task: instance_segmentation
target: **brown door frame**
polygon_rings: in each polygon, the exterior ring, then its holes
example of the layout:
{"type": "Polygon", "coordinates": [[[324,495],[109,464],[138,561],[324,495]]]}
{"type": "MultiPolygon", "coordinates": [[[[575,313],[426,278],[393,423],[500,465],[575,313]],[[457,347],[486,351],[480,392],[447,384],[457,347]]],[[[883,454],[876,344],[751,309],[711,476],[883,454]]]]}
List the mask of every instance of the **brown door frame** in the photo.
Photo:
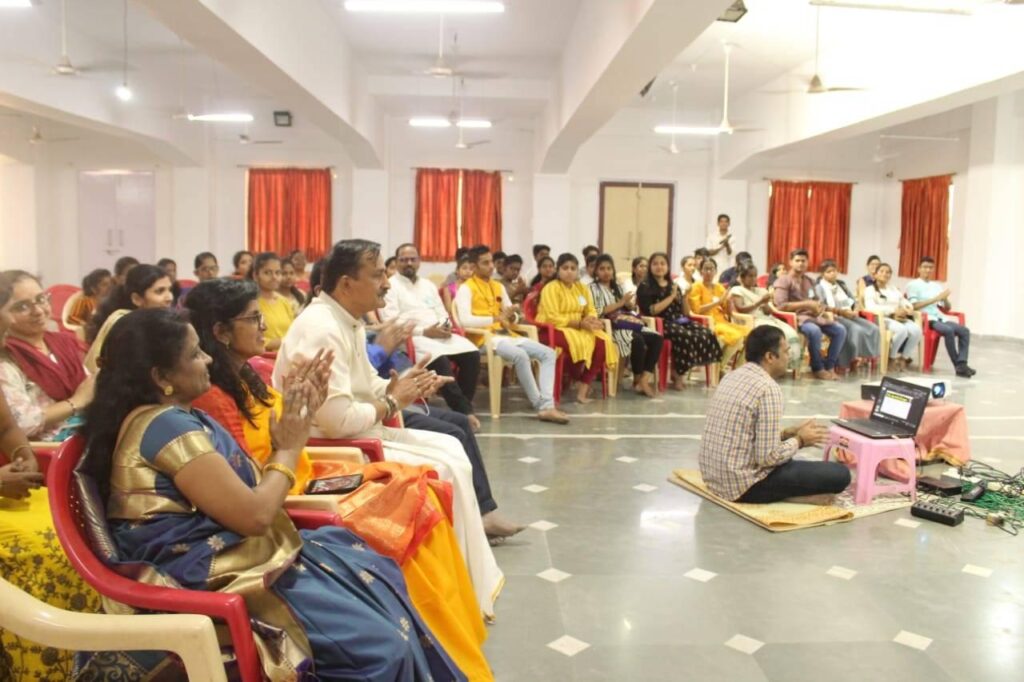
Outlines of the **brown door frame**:
{"type": "MultiPolygon", "coordinates": [[[[623,187],[628,188],[644,188],[669,189],[669,204],[667,230],[667,252],[671,258],[673,244],[672,233],[672,228],[674,220],[674,183],[648,183],[640,181],[629,182],[625,181],[601,181],[599,185],[599,232],[598,247],[604,252],[603,238],[604,234],[604,192],[605,188],[623,187]]],[[[646,258],[645,254],[630,254],[630,258],[640,255],[646,258]]]]}

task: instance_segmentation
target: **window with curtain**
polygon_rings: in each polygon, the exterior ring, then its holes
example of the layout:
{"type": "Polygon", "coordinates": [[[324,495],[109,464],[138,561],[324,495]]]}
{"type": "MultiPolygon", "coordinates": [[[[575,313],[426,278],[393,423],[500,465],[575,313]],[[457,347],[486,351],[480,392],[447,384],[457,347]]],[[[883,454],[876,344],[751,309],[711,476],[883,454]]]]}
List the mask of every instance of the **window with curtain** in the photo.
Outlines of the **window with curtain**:
{"type": "Polygon", "coordinates": [[[805,248],[809,255],[809,267],[813,270],[818,268],[822,260],[835,259],[841,272],[847,272],[849,241],[850,207],[853,186],[849,183],[820,182],[814,181],[800,182],[772,181],[770,188],[768,249],[768,266],[776,262],[788,263],[788,253],[794,249],[805,248]]]}
{"type": "Polygon", "coordinates": [[[304,251],[308,260],[313,261],[323,256],[330,246],[331,232],[331,200],[332,178],[330,169],[304,169],[292,168],[264,169],[248,170],[248,249],[254,252],[271,251],[284,254],[296,249],[304,251]]]}
{"type": "Polygon", "coordinates": [[[485,244],[496,250],[502,249],[502,175],[497,171],[419,168],[416,177],[416,201],[414,241],[424,261],[452,261],[458,247],[485,244]]]}
{"type": "Polygon", "coordinates": [[[946,279],[948,256],[951,187],[952,174],[902,181],[902,197],[899,277],[917,277],[917,270],[921,258],[927,255],[935,259],[935,279],[942,281],[946,279]]]}

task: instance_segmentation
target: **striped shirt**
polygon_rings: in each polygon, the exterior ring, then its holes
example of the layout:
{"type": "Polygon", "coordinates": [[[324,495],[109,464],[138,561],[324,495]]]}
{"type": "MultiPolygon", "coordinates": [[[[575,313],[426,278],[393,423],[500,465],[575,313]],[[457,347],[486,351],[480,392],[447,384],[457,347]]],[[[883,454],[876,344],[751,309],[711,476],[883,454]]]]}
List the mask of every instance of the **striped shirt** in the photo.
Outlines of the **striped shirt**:
{"type": "Polygon", "coordinates": [[[782,441],[780,424],[783,412],[782,392],[775,380],[757,363],[751,362],[728,374],[717,388],[708,407],[699,456],[699,465],[704,482],[713,493],[729,501],[737,500],[752,486],[766,477],[777,466],[792,458],[799,449],[799,441],[794,437],[782,441]]]}

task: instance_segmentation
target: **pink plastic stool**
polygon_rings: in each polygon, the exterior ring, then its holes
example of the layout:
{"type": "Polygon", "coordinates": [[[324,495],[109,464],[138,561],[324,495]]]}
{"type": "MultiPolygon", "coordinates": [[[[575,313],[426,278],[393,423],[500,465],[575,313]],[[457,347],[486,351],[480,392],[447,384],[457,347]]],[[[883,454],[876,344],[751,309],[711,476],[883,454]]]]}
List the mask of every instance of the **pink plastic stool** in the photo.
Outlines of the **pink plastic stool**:
{"type": "Polygon", "coordinates": [[[916,448],[912,438],[892,439],[872,439],[837,425],[832,425],[829,431],[829,437],[824,448],[824,460],[828,461],[831,450],[835,447],[840,447],[856,457],[855,505],[867,505],[878,494],[910,492],[912,500],[916,500],[916,448]],[[909,470],[909,480],[905,483],[877,484],[876,473],[879,463],[887,459],[902,459],[907,462],[909,470]]]}

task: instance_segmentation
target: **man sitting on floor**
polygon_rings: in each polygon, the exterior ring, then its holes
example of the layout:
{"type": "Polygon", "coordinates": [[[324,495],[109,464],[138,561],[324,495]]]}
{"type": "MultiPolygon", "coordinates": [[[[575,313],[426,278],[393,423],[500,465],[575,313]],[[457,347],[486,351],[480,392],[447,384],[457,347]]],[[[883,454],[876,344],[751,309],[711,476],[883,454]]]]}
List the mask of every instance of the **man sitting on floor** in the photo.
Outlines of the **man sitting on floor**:
{"type": "Polygon", "coordinates": [[[433,358],[427,368],[443,376],[454,376],[453,366],[458,368],[456,381],[440,388],[440,394],[450,409],[467,416],[474,431],[479,430],[480,424],[475,414],[472,403],[479,377],[480,355],[475,345],[463,336],[453,335],[451,322],[435,285],[430,280],[418,277],[420,258],[417,248],[411,244],[403,244],[395,251],[399,270],[389,278],[390,287],[385,297],[386,305],[378,313],[383,321],[396,320],[401,323],[413,323],[412,340],[417,357],[429,355],[433,358]]]}
{"type": "Polygon", "coordinates": [[[920,261],[918,272],[919,278],[912,281],[907,285],[906,297],[914,306],[914,310],[920,310],[928,315],[930,327],[943,336],[948,354],[954,365],[957,376],[968,378],[977,373],[968,364],[968,358],[970,339],[970,331],[966,326],[960,325],[955,317],[943,313],[941,308],[950,309],[949,298],[951,291],[932,279],[935,271],[935,260],[927,256],[920,261]]]}
{"type": "Polygon", "coordinates": [[[846,466],[838,462],[804,461],[792,459],[800,448],[824,444],[828,429],[810,419],[797,427],[779,429],[783,411],[783,396],[776,380],[786,374],[789,360],[789,348],[783,332],[774,326],[761,326],[751,332],[746,341],[746,364],[726,375],[717,388],[708,407],[699,456],[699,465],[704,482],[713,493],[726,500],[748,503],[768,503],[783,500],[824,502],[811,496],[836,495],[850,484],[851,476],[846,466]]]}
{"type": "Polygon", "coordinates": [[[808,252],[803,249],[796,249],[790,253],[790,270],[774,282],[774,306],[783,311],[796,314],[798,329],[806,337],[812,371],[817,379],[834,380],[838,377],[833,371],[836,366],[846,339],[846,329],[825,314],[825,304],[814,297],[814,282],[806,273],[808,262],[808,252]],[[821,355],[823,333],[831,338],[828,355],[823,362],[821,355]]]}

